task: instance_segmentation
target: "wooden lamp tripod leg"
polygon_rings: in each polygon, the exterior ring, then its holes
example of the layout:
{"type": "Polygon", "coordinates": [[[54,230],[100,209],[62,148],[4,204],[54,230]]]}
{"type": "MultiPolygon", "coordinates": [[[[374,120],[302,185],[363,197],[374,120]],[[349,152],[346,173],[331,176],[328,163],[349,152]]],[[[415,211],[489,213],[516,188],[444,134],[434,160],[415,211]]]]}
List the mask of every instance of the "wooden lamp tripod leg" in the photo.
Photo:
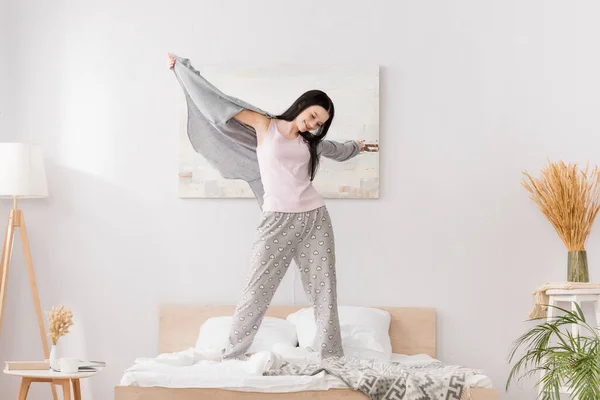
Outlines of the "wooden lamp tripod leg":
{"type": "Polygon", "coordinates": [[[49,349],[44,325],[43,318],[37,287],[30,250],[23,213],[20,211],[20,231],[23,249],[29,277],[30,284],[36,310],[39,328],[44,350],[45,357],[49,359],[49,349]]]}
{"type": "Polygon", "coordinates": [[[14,222],[15,214],[15,210],[11,210],[9,217],[8,226],[7,225],[6,236],[3,245],[1,263],[1,272],[2,274],[0,278],[0,329],[1,331],[6,294],[8,274],[9,267],[11,258],[14,239],[14,230],[15,226],[14,222]]]}
{"type": "MultiPolygon", "coordinates": [[[[42,341],[45,357],[47,360],[49,357],[49,349],[43,321],[43,316],[40,303],[32,261],[29,243],[24,218],[22,211],[18,211],[19,215],[19,220],[18,218],[23,249],[28,272],[29,279],[36,311],[40,333],[42,341]]],[[[54,400],[58,399],[56,387],[52,382],[51,387],[54,400]]],[[[67,395],[65,393],[65,400],[67,395]]]]}
{"type": "MultiPolygon", "coordinates": [[[[45,358],[49,359],[49,350],[43,322],[43,315],[41,309],[33,267],[28,239],[23,215],[22,211],[15,208],[10,213],[6,236],[4,243],[1,262],[0,301],[0,330],[2,325],[3,312],[6,294],[8,271],[12,255],[12,251],[14,240],[14,231],[16,227],[20,227],[20,234],[31,287],[42,341],[45,358]]],[[[51,382],[51,387],[54,400],[58,399],[56,388],[51,382]]]]}

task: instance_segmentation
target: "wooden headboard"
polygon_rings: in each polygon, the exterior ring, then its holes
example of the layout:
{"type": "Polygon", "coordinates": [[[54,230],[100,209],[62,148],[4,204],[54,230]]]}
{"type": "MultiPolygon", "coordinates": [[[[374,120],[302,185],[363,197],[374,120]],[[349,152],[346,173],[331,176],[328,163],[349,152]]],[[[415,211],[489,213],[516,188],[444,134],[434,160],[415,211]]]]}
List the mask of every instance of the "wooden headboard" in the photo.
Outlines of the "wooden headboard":
{"type": "MultiPolygon", "coordinates": [[[[236,307],[232,305],[222,306],[187,304],[165,304],[160,307],[159,338],[159,353],[182,351],[190,347],[194,347],[201,324],[209,318],[219,316],[232,316],[236,307]]],[[[401,354],[427,354],[436,358],[436,312],[434,308],[386,307],[375,307],[389,312],[391,316],[390,336],[393,352],[401,354]]],[[[266,315],[285,319],[288,315],[304,307],[294,306],[282,306],[270,305],[266,315]]]]}

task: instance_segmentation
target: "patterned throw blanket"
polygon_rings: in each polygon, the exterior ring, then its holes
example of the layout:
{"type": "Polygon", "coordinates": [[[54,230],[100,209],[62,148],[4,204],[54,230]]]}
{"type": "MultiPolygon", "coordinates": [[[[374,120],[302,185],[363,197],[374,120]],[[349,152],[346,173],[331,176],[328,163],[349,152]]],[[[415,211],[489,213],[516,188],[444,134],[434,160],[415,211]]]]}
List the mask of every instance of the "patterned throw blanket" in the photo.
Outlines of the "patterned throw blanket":
{"type": "Polygon", "coordinates": [[[360,391],[373,400],[461,400],[470,399],[469,378],[480,371],[444,364],[438,361],[414,366],[399,363],[342,357],[325,359],[319,362],[305,365],[297,365],[284,362],[280,369],[266,371],[264,375],[274,376],[281,375],[315,375],[323,371],[339,378],[351,388],[360,391]]]}

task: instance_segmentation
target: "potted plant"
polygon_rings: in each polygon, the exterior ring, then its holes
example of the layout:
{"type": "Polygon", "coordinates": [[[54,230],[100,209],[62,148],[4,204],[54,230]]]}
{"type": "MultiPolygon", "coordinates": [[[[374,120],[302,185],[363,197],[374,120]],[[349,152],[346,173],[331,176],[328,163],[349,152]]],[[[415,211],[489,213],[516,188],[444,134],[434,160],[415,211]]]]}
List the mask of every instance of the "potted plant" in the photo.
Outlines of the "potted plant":
{"type": "MultiPolygon", "coordinates": [[[[525,352],[512,368],[506,383],[507,392],[512,381],[518,376],[518,381],[527,377],[540,376],[535,385],[537,389],[541,389],[541,399],[560,400],[560,391],[569,393],[572,398],[580,400],[595,400],[600,399],[600,339],[597,329],[588,324],[579,305],[575,303],[577,309],[573,311],[566,310],[556,306],[550,306],[563,312],[563,315],[553,317],[529,330],[516,340],[509,356],[509,364],[514,359],[519,348],[524,347],[525,352]],[[573,323],[579,326],[580,334],[575,336],[568,329],[562,330],[565,325],[570,327],[573,323]]],[[[529,320],[546,319],[541,317],[529,320]]]]}
{"type": "Polygon", "coordinates": [[[544,215],[552,225],[568,249],[567,268],[567,282],[589,282],[589,276],[586,250],[585,245],[595,218],[600,208],[600,172],[597,166],[589,173],[589,166],[584,170],[579,169],[576,163],[567,165],[563,162],[550,162],[547,166],[541,170],[541,178],[533,178],[529,173],[524,172],[525,177],[522,181],[522,185],[530,192],[531,198],[538,206],[544,215]]]}

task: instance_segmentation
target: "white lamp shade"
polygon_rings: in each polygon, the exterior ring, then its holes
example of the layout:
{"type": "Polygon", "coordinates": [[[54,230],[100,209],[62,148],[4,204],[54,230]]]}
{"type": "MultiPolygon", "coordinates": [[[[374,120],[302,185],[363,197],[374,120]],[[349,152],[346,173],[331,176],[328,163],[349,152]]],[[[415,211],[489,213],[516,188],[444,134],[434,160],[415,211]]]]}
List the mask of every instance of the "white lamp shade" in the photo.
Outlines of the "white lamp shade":
{"type": "Polygon", "coordinates": [[[41,146],[25,143],[0,143],[0,198],[40,198],[48,196],[47,184],[42,151],[41,146]]]}

